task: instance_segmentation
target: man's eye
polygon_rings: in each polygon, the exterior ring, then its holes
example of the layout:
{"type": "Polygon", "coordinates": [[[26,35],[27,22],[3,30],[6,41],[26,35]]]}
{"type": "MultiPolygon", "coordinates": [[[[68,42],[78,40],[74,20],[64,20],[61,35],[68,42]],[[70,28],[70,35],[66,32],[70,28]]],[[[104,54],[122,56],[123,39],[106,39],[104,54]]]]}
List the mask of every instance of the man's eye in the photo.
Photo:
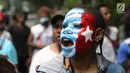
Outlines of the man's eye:
{"type": "Polygon", "coordinates": [[[65,29],[68,25],[63,25],[62,27],[65,29]]]}
{"type": "Polygon", "coordinates": [[[80,28],[80,25],[73,25],[75,26],[73,27],[80,28]]]}
{"type": "Polygon", "coordinates": [[[105,13],[105,15],[108,15],[108,13],[105,13]]]}

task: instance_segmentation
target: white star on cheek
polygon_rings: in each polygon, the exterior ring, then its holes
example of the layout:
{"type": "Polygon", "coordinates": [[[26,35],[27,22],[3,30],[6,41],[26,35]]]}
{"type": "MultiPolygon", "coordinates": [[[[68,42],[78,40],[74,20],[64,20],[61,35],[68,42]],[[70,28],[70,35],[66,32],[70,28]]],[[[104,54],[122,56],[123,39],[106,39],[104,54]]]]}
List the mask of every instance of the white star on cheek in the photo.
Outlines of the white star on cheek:
{"type": "Polygon", "coordinates": [[[85,42],[89,41],[88,40],[92,41],[92,37],[91,37],[93,33],[92,29],[91,31],[89,27],[89,25],[86,29],[86,31],[82,32],[81,35],[85,36],[85,42]]]}

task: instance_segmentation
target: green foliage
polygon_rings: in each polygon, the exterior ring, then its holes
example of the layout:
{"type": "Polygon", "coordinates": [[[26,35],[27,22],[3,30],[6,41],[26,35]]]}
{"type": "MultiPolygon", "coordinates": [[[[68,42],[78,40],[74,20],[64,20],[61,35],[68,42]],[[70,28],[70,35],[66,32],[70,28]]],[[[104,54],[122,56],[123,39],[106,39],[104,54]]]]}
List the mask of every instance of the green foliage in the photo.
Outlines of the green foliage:
{"type": "Polygon", "coordinates": [[[72,9],[71,8],[80,4],[80,0],[66,0],[64,4],[64,7],[68,9],[72,9]]]}
{"type": "Polygon", "coordinates": [[[130,5],[130,0],[125,0],[126,7],[130,5]]]}

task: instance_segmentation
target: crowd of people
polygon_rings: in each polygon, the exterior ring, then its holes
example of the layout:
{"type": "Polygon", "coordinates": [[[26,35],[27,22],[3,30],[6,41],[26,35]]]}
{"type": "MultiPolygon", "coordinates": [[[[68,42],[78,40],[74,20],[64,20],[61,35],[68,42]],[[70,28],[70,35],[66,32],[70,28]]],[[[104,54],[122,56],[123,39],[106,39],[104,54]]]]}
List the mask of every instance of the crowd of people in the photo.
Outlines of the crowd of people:
{"type": "Polygon", "coordinates": [[[26,13],[22,11],[16,12],[11,23],[8,26],[4,24],[6,24],[5,17],[3,12],[0,12],[0,73],[126,73],[124,72],[129,73],[130,71],[130,62],[129,60],[130,56],[130,52],[129,48],[130,48],[129,24],[129,20],[130,16],[129,11],[130,13],[130,7],[128,7],[124,16],[124,18],[127,28],[126,26],[127,31],[126,35],[126,40],[119,42],[118,39],[119,29],[115,26],[111,26],[113,25],[109,23],[112,16],[111,11],[107,5],[103,4],[96,7],[90,7],[78,6],[73,8],[65,13],[59,10],[52,11],[49,7],[45,6],[40,7],[37,12],[38,18],[38,19],[37,23],[30,27],[29,28],[26,24],[27,18],[27,13],[26,13]]]}

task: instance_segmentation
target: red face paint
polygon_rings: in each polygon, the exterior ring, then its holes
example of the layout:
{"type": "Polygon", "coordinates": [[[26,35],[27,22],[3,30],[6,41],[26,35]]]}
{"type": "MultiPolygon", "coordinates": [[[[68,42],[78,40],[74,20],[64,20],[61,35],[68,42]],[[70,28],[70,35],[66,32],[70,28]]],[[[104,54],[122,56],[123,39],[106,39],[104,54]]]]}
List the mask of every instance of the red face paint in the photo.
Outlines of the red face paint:
{"type": "Polygon", "coordinates": [[[86,54],[89,48],[90,50],[93,45],[94,39],[94,38],[95,24],[96,26],[95,22],[96,24],[95,17],[95,16],[88,12],[84,12],[82,15],[81,29],[79,33],[78,32],[78,37],[76,41],[76,56],[81,56],[85,54],[85,52],[86,54]]]}

